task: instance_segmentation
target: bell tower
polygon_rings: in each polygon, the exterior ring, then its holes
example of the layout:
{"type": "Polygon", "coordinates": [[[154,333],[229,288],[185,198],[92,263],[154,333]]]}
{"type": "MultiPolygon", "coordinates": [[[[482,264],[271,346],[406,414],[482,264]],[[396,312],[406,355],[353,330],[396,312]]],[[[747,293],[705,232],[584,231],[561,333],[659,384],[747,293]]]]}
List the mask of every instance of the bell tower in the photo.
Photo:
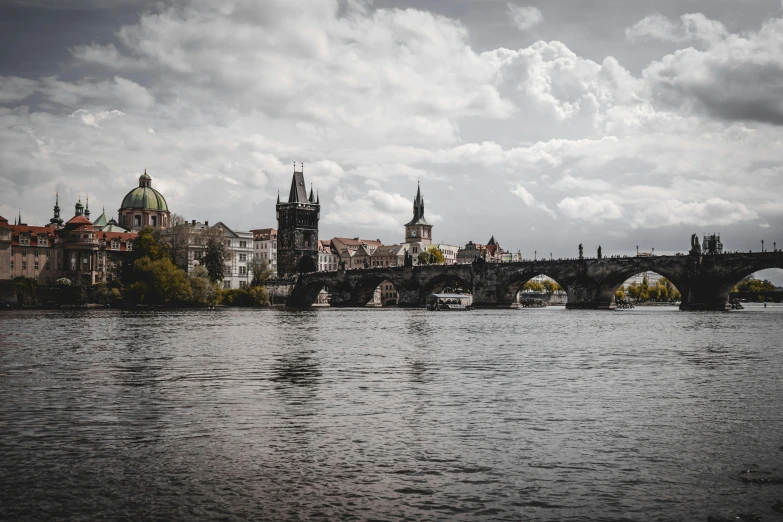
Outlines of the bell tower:
{"type": "Polygon", "coordinates": [[[420,243],[427,246],[432,245],[432,225],[429,224],[424,217],[424,202],[419,186],[413,202],[413,219],[405,225],[405,243],[420,243]]]}
{"type": "Polygon", "coordinates": [[[277,243],[277,263],[278,275],[284,276],[317,271],[318,263],[318,225],[320,217],[320,201],[318,196],[314,195],[312,186],[308,197],[303,174],[303,163],[298,171],[294,162],[294,171],[287,202],[281,202],[279,193],[276,208],[278,224],[277,243]]]}

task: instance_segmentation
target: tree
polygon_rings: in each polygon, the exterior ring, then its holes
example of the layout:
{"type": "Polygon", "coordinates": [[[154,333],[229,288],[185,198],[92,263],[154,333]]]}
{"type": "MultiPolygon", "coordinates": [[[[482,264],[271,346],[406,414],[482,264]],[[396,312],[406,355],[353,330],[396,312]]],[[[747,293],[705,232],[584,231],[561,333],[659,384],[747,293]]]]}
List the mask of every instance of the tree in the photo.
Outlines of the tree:
{"type": "Polygon", "coordinates": [[[272,273],[272,270],[267,261],[254,258],[252,258],[248,263],[248,269],[251,271],[253,278],[250,286],[258,286],[271,277],[272,273]]]}
{"type": "Polygon", "coordinates": [[[542,283],[546,292],[551,295],[562,291],[562,287],[554,281],[550,279],[545,279],[542,283]]]}
{"type": "Polygon", "coordinates": [[[540,282],[532,280],[529,280],[522,286],[521,291],[526,292],[536,292],[541,293],[545,292],[545,286],[540,282]]]}
{"type": "Polygon", "coordinates": [[[736,285],[733,292],[766,292],[775,291],[776,289],[775,285],[768,280],[761,280],[750,277],[745,278],[736,285]]]}
{"type": "Polygon", "coordinates": [[[138,276],[138,280],[132,284],[130,289],[132,298],[137,301],[149,304],[176,303],[182,303],[189,302],[193,296],[193,292],[189,282],[184,272],[176,267],[168,257],[153,260],[145,256],[135,262],[135,270],[138,276]]]}
{"type": "Polygon", "coordinates": [[[431,246],[425,250],[419,253],[417,258],[418,264],[422,265],[431,264],[445,264],[445,258],[442,252],[435,246],[431,246]]]}
{"type": "Polygon", "coordinates": [[[183,224],[187,222],[184,217],[181,214],[173,213],[170,216],[170,226],[174,226],[183,224]]]}
{"type": "Polygon", "coordinates": [[[625,298],[625,290],[623,286],[620,286],[617,290],[615,294],[615,298],[619,300],[624,300],[625,298]]]}
{"type": "Polygon", "coordinates": [[[639,299],[645,301],[650,299],[650,292],[649,281],[647,275],[645,274],[641,283],[640,288],[639,299]]]}
{"type": "Polygon", "coordinates": [[[227,254],[224,242],[222,229],[213,228],[208,231],[206,235],[206,248],[203,256],[201,260],[201,265],[205,267],[209,275],[210,281],[215,282],[220,281],[224,279],[225,260],[227,254]]]}
{"type": "Polygon", "coordinates": [[[146,258],[153,262],[168,256],[168,250],[160,241],[160,231],[153,227],[147,226],[138,232],[137,236],[133,243],[133,249],[125,253],[123,260],[122,279],[125,284],[132,284],[139,281],[140,275],[137,270],[136,262],[142,258],[146,258]]]}
{"type": "Polygon", "coordinates": [[[192,303],[199,305],[208,305],[215,304],[218,299],[220,290],[217,284],[210,281],[208,271],[202,266],[197,266],[187,275],[192,291],[192,303]]]}
{"type": "Polygon", "coordinates": [[[187,224],[177,224],[169,228],[165,234],[164,239],[168,254],[176,266],[183,270],[187,271],[188,265],[188,256],[190,240],[190,230],[187,224]]]}

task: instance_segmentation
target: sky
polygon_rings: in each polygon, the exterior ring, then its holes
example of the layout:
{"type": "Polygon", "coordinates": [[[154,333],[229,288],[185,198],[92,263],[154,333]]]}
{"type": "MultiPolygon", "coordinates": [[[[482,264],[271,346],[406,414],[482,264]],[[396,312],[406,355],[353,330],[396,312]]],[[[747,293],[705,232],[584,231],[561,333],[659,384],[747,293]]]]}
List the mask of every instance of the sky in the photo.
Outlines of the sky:
{"type": "Polygon", "coordinates": [[[576,257],[581,242],[588,254],[601,245],[604,256],[654,250],[661,254],[688,251],[691,233],[720,233],[727,250],[761,250],[783,242],[783,7],[780,0],[604,0],[556,0],[520,2],[485,0],[222,0],[4,0],[0,7],[0,171],[0,214],[11,219],[20,211],[28,224],[45,224],[51,216],[56,191],[67,220],[77,200],[89,198],[92,213],[113,216],[145,168],[175,214],[245,230],[276,226],[274,205],[278,192],[287,197],[294,162],[303,162],[305,179],[318,193],[322,204],[320,237],[360,237],[400,243],[419,182],[436,242],[458,245],[496,238],[504,248],[532,256],[576,257]]]}

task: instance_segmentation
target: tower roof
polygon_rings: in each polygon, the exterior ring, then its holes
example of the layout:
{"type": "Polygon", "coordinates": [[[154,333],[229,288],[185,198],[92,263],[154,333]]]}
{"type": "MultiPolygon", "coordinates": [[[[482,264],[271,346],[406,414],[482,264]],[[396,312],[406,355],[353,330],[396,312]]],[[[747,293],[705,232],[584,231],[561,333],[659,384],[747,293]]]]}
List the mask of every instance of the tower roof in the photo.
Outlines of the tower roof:
{"type": "Polygon", "coordinates": [[[308,201],[308,198],[302,171],[294,171],[288,201],[290,203],[303,203],[308,201]]]}
{"type": "Polygon", "coordinates": [[[405,225],[407,226],[412,225],[430,225],[424,217],[424,202],[419,185],[417,188],[417,192],[416,196],[414,200],[413,209],[413,219],[405,225]]]}
{"type": "Polygon", "coordinates": [[[109,224],[109,220],[105,213],[105,207],[102,213],[93,223],[94,227],[99,228],[104,227],[109,224]]]}

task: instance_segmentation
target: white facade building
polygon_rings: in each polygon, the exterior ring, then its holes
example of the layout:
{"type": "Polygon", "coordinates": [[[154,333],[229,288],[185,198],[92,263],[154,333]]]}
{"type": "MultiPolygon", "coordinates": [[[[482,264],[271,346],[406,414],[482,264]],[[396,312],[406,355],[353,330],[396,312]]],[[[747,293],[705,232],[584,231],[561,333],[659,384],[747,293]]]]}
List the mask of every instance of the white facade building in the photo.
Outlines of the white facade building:
{"type": "Polygon", "coordinates": [[[459,246],[444,244],[438,244],[437,247],[443,254],[445,259],[445,264],[449,265],[457,263],[457,255],[460,249],[459,246]]]}
{"type": "Polygon", "coordinates": [[[253,255],[254,259],[266,262],[270,269],[272,278],[277,276],[277,230],[272,228],[251,230],[253,237],[253,255]]]}
{"type": "Polygon", "coordinates": [[[224,243],[226,247],[226,255],[224,271],[224,278],[222,282],[224,289],[232,289],[249,287],[252,280],[252,274],[248,265],[254,252],[253,248],[254,246],[253,234],[251,232],[237,231],[232,230],[220,221],[215,226],[223,229],[224,237],[224,243]]]}
{"type": "Polygon", "coordinates": [[[339,267],[340,258],[336,251],[332,246],[331,240],[319,240],[318,245],[318,271],[336,271],[339,267]]]}

